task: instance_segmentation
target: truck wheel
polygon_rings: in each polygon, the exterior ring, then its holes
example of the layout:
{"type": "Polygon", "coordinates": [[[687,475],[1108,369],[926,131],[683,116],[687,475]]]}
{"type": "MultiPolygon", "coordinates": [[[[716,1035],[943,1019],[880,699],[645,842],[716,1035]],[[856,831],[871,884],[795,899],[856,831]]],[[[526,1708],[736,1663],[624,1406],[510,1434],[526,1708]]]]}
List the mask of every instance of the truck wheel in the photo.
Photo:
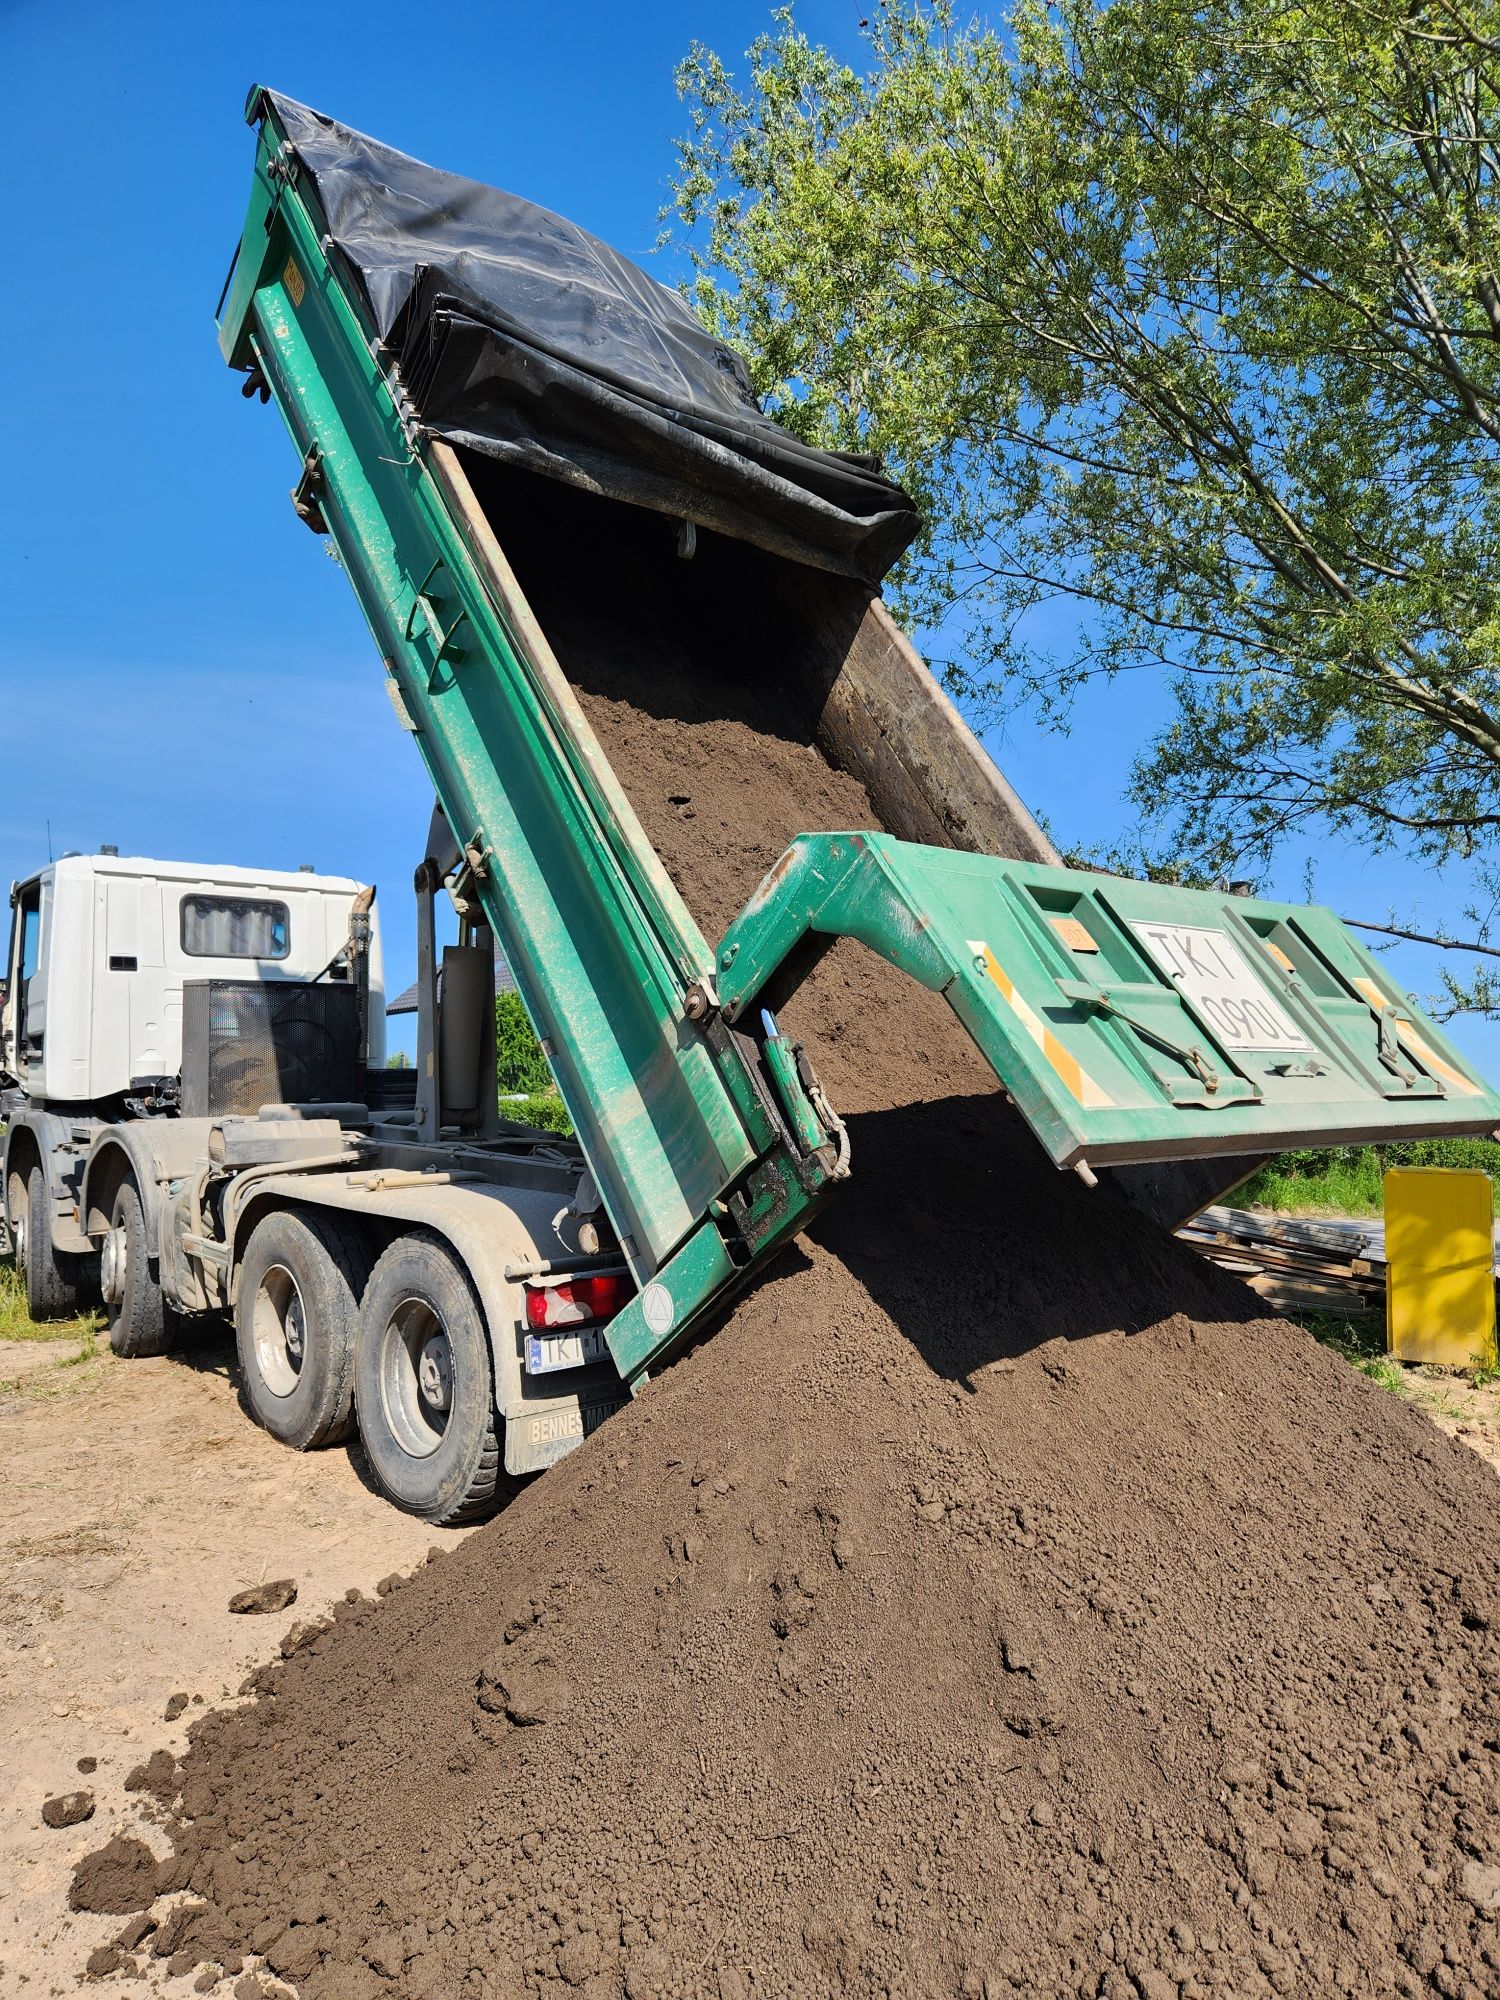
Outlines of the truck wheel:
{"type": "Polygon", "coordinates": [[[51,1207],[45,1170],[39,1163],[32,1166],[27,1184],[26,1211],[19,1260],[23,1268],[28,1312],[34,1321],[64,1319],[78,1311],[79,1292],[52,1243],[51,1207]]]}
{"type": "Polygon", "coordinates": [[[376,1263],[361,1307],[356,1352],[355,1399],[359,1428],[372,1472],[388,1497],[403,1509],[433,1523],[448,1524],[478,1518],[494,1508],[500,1480],[501,1450],[488,1341],[481,1314],[464,1271],[447,1247],[433,1237],[412,1234],[395,1240],[376,1263]]]}
{"type": "Polygon", "coordinates": [[[150,1253],[141,1198],[135,1181],[127,1176],[116,1192],[111,1212],[111,1228],[102,1253],[101,1276],[111,1348],[120,1358],[141,1358],[164,1354],[171,1344],[172,1327],[159,1281],[157,1261],[150,1253]]]}
{"type": "Polygon", "coordinates": [[[353,1359],[359,1300],[369,1269],[369,1257],[358,1234],[334,1218],[279,1211],[264,1218],[252,1232],[242,1264],[236,1316],[236,1339],[245,1401],[256,1421],[280,1441],[301,1451],[336,1441],[351,1432],[353,1359]]]}

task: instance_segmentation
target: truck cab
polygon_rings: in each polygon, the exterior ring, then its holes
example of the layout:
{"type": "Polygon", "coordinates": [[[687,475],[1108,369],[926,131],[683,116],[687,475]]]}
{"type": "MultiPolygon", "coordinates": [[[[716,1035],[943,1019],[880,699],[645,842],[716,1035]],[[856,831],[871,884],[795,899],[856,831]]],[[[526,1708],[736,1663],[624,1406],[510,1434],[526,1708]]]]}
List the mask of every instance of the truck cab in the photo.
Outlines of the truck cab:
{"type": "MultiPolygon", "coordinates": [[[[29,1304],[37,1316],[50,1316],[91,1298],[97,1283],[98,1243],[90,1237],[83,1195],[84,1169],[105,1129],[117,1129],[123,1158],[134,1148],[133,1122],[173,1120],[180,1108],[185,986],[208,981],[303,986],[322,977],[350,979],[350,967],[340,960],[362,885],[350,878],[119,855],[107,848],[96,855],[68,854],[14,885],[0,1012],[0,1118],[5,1124],[0,1212],[27,1279],[29,1304]]],[[[384,1061],[384,1008],[379,932],[371,914],[364,1060],[377,1066],[384,1061]]]]}
{"type": "MultiPolygon", "coordinates": [[[[347,939],[349,914],[361,885],[349,878],[100,854],[66,856],[13,886],[3,1011],[0,1015],[0,1078],[33,1105],[122,1107],[131,1096],[159,1096],[181,1069],[183,982],[210,979],[306,982],[328,969],[347,939]]],[[[370,1062],[385,1058],[378,931],[371,939],[370,1062]]]]}

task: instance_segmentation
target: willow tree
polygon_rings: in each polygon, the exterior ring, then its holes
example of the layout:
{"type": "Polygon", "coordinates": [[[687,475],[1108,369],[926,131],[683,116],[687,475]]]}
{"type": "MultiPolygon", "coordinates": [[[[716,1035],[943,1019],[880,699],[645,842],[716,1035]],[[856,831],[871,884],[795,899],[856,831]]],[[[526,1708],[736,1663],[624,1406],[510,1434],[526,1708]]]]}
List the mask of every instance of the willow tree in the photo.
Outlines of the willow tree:
{"type": "Polygon", "coordinates": [[[1500,223],[1496,200],[1500,4],[1433,0],[1019,1],[1000,22],[960,21],[948,6],[893,0],[866,26],[867,60],[855,68],[804,37],[788,10],[751,50],[743,83],[715,52],[695,46],[678,75],[691,115],[673,190],[705,313],[749,352],[769,405],[809,439],[876,449],[922,500],[930,528],[895,582],[910,616],[960,636],[947,672],[982,718],[1021,698],[1059,716],[1094,677],[1163,672],[1173,687],[1172,721],[1141,749],[1131,785],[1153,845],[1189,869],[1254,873],[1289,836],[1331,826],[1361,843],[1483,865],[1500,827],[1500,223]],[[1034,612],[1058,597],[1079,601],[1076,642],[1039,659],[1034,612]]]}

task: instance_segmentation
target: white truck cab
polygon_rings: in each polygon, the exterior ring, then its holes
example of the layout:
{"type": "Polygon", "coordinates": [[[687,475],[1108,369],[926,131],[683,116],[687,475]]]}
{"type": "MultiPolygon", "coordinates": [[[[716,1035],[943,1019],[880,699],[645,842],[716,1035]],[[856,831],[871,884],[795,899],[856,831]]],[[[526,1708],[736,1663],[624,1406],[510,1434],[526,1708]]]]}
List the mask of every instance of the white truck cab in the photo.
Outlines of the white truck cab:
{"type": "Polygon", "coordinates": [[[100,1181],[107,1207],[130,1166],[142,1190],[141,1223],[155,1248],[154,1174],[196,1140],[177,1113],[184,1065],[184,990],[223,991],[193,982],[231,982],[240,993],[282,987],[289,997],[320,981],[351,982],[356,964],[367,989],[357,997],[368,1064],[384,1061],[384,1007],[379,934],[368,892],[351,878],[122,856],[106,848],[96,855],[68,854],[12,886],[10,931],[0,1012],[0,1218],[26,1278],[29,1306],[38,1318],[74,1309],[99,1295],[101,1218],[88,1209],[89,1168],[103,1142],[113,1140],[114,1177],[100,1181]],[[362,950],[357,960],[348,950],[355,905],[360,907],[362,950]]]}
{"type": "MultiPolygon", "coordinates": [[[[120,856],[106,851],[96,855],[67,855],[11,889],[11,931],[0,1025],[0,1078],[9,1077],[34,1105],[81,1107],[125,1102],[176,1076],[181,1066],[184,980],[312,981],[329,968],[347,942],[351,909],[362,885],[349,878],[120,856]]],[[[369,954],[368,1062],[377,1067],[384,1061],[384,1016],[379,935],[373,920],[369,954]]]]}

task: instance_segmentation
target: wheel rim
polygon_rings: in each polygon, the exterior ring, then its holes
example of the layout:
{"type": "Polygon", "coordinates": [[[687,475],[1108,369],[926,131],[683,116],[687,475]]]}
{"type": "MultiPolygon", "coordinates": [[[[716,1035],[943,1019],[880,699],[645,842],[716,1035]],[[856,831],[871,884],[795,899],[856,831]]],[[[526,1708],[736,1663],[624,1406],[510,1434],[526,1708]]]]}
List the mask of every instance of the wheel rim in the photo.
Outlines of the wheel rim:
{"type": "Polygon", "coordinates": [[[14,1259],[17,1270],[24,1276],[27,1269],[26,1247],[27,1239],[27,1226],[25,1218],[18,1214],[10,1227],[14,1259]]]}
{"type": "MultiPolygon", "coordinates": [[[[129,1232],[124,1188],[116,1196],[111,1213],[110,1278],[109,1291],[106,1295],[106,1319],[111,1328],[123,1318],[129,1270],[129,1232]]],[[[105,1276],[103,1255],[101,1261],[101,1277],[105,1276]]]]}
{"type": "Polygon", "coordinates": [[[388,1317],[379,1345],[379,1378],[382,1406],[387,1428],[404,1453],[415,1458],[426,1458],[439,1448],[445,1435],[453,1403],[453,1363],[451,1343],[443,1320],[427,1300],[409,1296],[398,1303],[388,1317]]]}
{"type": "Polygon", "coordinates": [[[257,1371],[265,1387],[278,1398],[289,1397],[298,1386],[306,1353],[307,1319],[303,1299],[293,1274],[285,1265],[272,1264],[260,1278],[252,1310],[252,1337],[257,1371]]]}
{"type": "Polygon", "coordinates": [[[118,1307],[123,1302],[128,1258],[128,1235],[123,1226],[115,1225],[107,1233],[101,1247],[101,1268],[100,1275],[101,1291],[107,1306],[118,1307]]]}

